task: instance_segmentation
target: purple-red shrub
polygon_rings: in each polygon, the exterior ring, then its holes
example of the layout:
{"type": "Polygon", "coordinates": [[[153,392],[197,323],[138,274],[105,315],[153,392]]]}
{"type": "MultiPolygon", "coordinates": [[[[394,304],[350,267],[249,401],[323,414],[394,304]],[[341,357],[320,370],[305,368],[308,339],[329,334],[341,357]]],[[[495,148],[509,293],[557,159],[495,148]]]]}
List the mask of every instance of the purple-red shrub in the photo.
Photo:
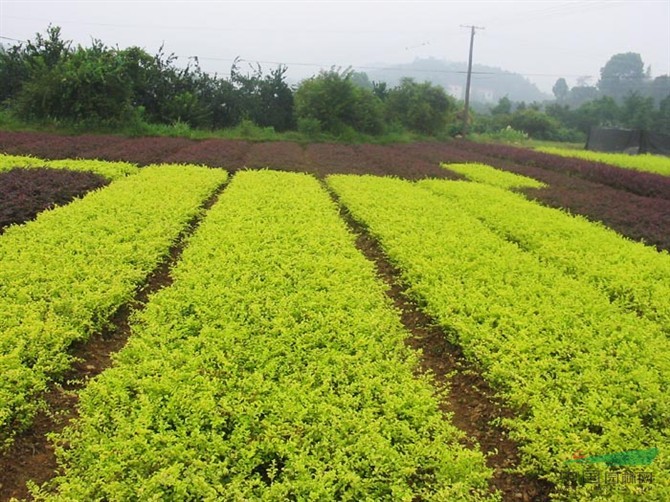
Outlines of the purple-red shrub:
{"type": "Polygon", "coordinates": [[[173,163],[203,164],[213,167],[219,167],[234,171],[244,167],[245,157],[251,146],[249,142],[236,140],[209,139],[201,141],[193,141],[187,146],[170,154],[164,158],[164,162],[173,163]]]}
{"type": "Polygon", "coordinates": [[[29,155],[32,151],[31,145],[36,145],[57,135],[46,133],[22,132],[0,131],[0,152],[7,154],[18,155],[29,155]]]}
{"type": "Polygon", "coordinates": [[[165,162],[165,159],[181,149],[188,147],[194,142],[186,138],[172,137],[141,137],[137,138],[122,139],[122,141],[94,148],[83,153],[84,158],[92,158],[111,161],[123,161],[132,162],[142,166],[152,164],[165,162]]]}
{"type": "Polygon", "coordinates": [[[51,160],[79,158],[94,158],[86,155],[86,151],[106,147],[120,142],[125,139],[119,136],[105,135],[92,135],[70,136],[50,135],[34,142],[23,144],[20,148],[25,150],[25,154],[29,154],[38,157],[51,160]]]}
{"type": "Polygon", "coordinates": [[[310,144],[304,147],[292,142],[262,143],[217,139],[194,141],[181,138],[143,138],[125,139],[114,136],[93,136],[67,137],[38,133],[16,133],[0,132],[0,147],[9,153],[41,155],[48,158],[57,158],[75,150],[78,157],[133,161],[142,165],[158,162],[202,164],[234,171],[245,167],[302,170],[321,176],[335,173],[392,175],[408,179],[419,179],[427,177],[456,178],[455,174],[438,167],[441,162],[478,162],[536,179],[550,185],[543,189],[525,189],[526,193],[544,204],[563,208],[601,222],[629,237],[670,251],[670,179],[653,174],[630,171],[583,160],[572,160],[514,147],[481,144],[465,141],[433,142],[387,145],[349,145],[329,143],[310,144]]]}
{"type": "Polygon", "coordinates": [[[248,168],[252,168],[256,169],[265,168],[290,171],[309,171],[308,165],[305,159],[305,153],[304,149],[300,144],[292,142],[265,142],[252,144],[245,157],[244,165],[248,168]]]}
{"type": "Polygon", "coordinates": [[[17,168],[0,173],[0,231],[10,224],[19,224],[34,218],[39,212],[57,205],[63,205],[93,189],[107,185],[108,181],[101,176],[93,173],[71,171],[60,169],[37,168],[25,169],[17,168]]]}

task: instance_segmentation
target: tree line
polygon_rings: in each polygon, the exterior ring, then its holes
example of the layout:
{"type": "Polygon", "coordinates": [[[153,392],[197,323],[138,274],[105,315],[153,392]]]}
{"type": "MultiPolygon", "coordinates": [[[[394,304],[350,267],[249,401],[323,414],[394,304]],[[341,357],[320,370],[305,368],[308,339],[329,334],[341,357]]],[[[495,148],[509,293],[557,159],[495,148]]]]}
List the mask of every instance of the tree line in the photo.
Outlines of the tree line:
{"type": "MultiPolygon", "coordinates": [[[[422,135],[443,137],[461,132],[462,104],[447,94],[441,86],[405,78],[392,88],[382,82],[371,82],[365,73],[332,68],[292,86],[286,80],[286,66],[280,66],[267,72],[257,65],[242,69],[240,60],[236,60],[226,78],[201,71],[197,58],[191,58],[185,67],[178,67],[175,55],[165,53],[162,48],[153,56],[137,46],[119,50],[94,39],[89,46],[76,45],[63,39],[59,27],[49,26],[44,35],[38,33],[33,40],[0,49],[0,101],[4,113],[24,122],[96,130],[140,130],[146,124],[162,124],[187,128],[218,130],[247,124],[280,132],[296,130],[309,138],[320,138],[324,134],[346,139],[362,135],[377,135],[410,132],[422,135]]],[[[554,86],[555,102],[514,103],[504,96],[495,106],[470,116],[473,132],[493,134],[511,129],[535,138],[562,141],[581,141],[591,126],[612,126],[649,129],[670,134],[670,77],[666,75],[653,79],[638,53],[615,54],[601,70],[601,78],[595,86],[577,85],[570,90],[565,79],[558,79],[554,86]]]]}
{"type": "Polygon", "coordinates": [[[165,124],[181,123],[193,128],[218,129],[233,127],[246,121],[278,131],[298,130],[309,135],[324,133],[342,135],[362,133],[373,135],[401,129],[428,135],[443,133],[456,109],[456,102],[441,87],[406,79],[393,89],[376,82],[371,89],[356,85],[356,72],[332,68],[303,81],[293,89],[285,80],[286,67],[280,66],[265,73],[259,65],[243,71],[239,60],[234,61],[228,79],[203,72],[194,57],[184,69],[176,66],[176,57],[161,50],[153,56],[137,46],[124,49],[109,47],[95,39],[88,48],[63,40],[60,27],[49,26],[45,35],[37,34],[35,39],[0,51],[0,99],[6,111],[21,120],[93,128],[122,128],[134,123],[165,124]]]}
{"type": "Polygon", "coordinates": [[[476,122],[476,129],[480,132],[490,132],[503,130],[508,126],[517,131],[521,131],[535,138],[562,141],[579,141],[594,126],[598,126],[653,130],[661,133],[670,134],[670,76],[664,75],[651,79],[651,68],[646,68],[640,55],[636,53],[622,53],[613,55],[601,69],[599,82],[593,86],[584,85],[583,81],[570,88],[564,78],[559,78],[552,88],[556,100],[549,103],[514,103],[504,96],[491,110],[489,115],[476,122]]]}

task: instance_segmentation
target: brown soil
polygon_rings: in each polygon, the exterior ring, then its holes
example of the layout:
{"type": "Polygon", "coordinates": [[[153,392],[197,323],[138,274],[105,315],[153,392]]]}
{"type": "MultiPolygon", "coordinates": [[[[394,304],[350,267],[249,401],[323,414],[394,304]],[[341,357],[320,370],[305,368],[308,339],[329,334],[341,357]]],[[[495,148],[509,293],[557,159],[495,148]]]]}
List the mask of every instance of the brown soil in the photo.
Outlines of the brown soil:
{"type": "MultiPolygon", "coordinates": [[[[123,348],[130,335],[129,319],[131,314],[144,308],[150,295],[172,284],[171,269],[178,261],[184,249],[186,238],[194,232],[203,216],[197,216],[191,220],[169,251],[168,257],[150,274],[145,283],[137,291],[133,301],[120,307],[111,320],[110,327],[71,348],[71,354],[77,359],[70,372],[62,378],[60,383],[52,386],[42,397],[45,405],[35,418],[32,427],[17,437],[9,450],[0,456],[0,501],[31,498],[27,486],[28,480],[40,485],[58,475],[58,467],[53,446],[47,438],[48,434],[62,431],[77,415],[78,391],[85,387],[88,381],[113,364],[113,354],[123,348]]],[[[226,185],[222,185],[202,206],[206,211],[215,203],[226,185]]]]}
{"type": "MultiPolygon", "coordinates": [[[[371,236],[365,227],[355,221],[346,209],[340,204],[340,213],[356,237],[356,246],[367,258],[375,263],[378,275],[388,286],[387,294],[401,313],[401,322],[413,336],[406,340],[408,345],[421,352],[421,371],[431,374],[438,389],[448,388],[448,397],[439,404],[444,412],[452,414],[451,422],[465,433],[463,444],[469,447],[477,447],[487,455],[487,465],[494,470],[491,488],[499,490],[505,501],[527,502],[548,500],[554,486],[548,482],[537,478],[507,472],[520,464],[518,446],[508,438],[508,431],[491,423],[495,418],[512,416],[512,411],[506,408],[496,399],[492,390],[482,377],[480,369],[466,359],[459,347],[449,342],[447,334],[438,326],[436,321],[422,311],[417,302],[408,297],[406,286],[400,282],[400,271],[391,264],[376,239],[371,236]]],[[[337,197],[331,192],[332,197],[339,204],[337,197]]]]}

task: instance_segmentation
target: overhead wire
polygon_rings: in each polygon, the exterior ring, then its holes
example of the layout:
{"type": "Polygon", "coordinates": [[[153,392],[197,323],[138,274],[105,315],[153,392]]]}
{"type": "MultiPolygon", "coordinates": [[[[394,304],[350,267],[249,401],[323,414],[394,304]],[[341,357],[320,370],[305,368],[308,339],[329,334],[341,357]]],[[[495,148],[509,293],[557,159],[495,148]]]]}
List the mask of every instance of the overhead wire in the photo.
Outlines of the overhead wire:
{"type": "MultiPolygon", "coordinates": [[[[517,19],[501,18],[490,20],[496,25],[489,35],[493,35],[495,30],[500,27],[519,22],[530,22],[547,17],[553,17],[565,15],[576,14],[590,10],[608,8],[620,3],[609,1],[574,1],[556,2],[552,5],[537,9],[523,12],[517,19]]],[[[360,70],[391,71],[405,71],[403,67],[382,67],[363,65],[343,65],[307,62],[289,62],[246,59],[244,61],[256,64],[266,64],[304,67],[327,68],[340,66],[360,70]]],[[[518,75],[525,77],[546,77],[593,78],[593,76],[581,74],[577,75],[525,72],[512,72],[472,71],[473,75],[507,76],[518,75]]],[[[155,28],[182,30],[207,30],[221,32],[245,32],[260,31],[267,32],[267,29],[241,28],[229,28],[198,26],[179,26],[151,25],[155,28]]],[[[65,21],[60,22],[124,28],[142,27],[146,29],[146,23],[140,24],[99,23],[93,22],[65,21]]],[[[384,31],[374,30],[298,30],[307,33],[317,32],[346,33],[379,33],[384,31]]],[[[413,69],[412,71],[423,73],[450,74],[466,74],[466,70],[413,69]]],[[[232,62],[234,59],[202,56],[197,56],[198,60],[209,61],[223,61],[232,62]]],[[[429,40],[413,46],[405,46],[405,51],[429,45],[433,40],[429,40]]],[[[2,16],[6,19],[40,21],[39,19],[14,16],[2,16]]],[[[23,42],[22,40],[0,35],[0,39],[23,42]]]]}

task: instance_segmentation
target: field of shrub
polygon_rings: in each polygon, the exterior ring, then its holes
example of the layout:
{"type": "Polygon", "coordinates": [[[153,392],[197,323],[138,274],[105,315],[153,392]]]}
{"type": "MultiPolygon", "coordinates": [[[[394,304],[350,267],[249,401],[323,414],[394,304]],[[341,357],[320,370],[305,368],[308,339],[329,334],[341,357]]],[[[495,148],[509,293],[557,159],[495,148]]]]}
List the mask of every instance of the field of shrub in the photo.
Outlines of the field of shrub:
{"type": "Polygon", "coordinates": [[[0,465],[31,465],[25,477],[0,467],[0,499],[31,497],[38,500],[545,500],[668,500],[670,496],[670,190],[666,176],[510,147],[463,141],[383,145],[311,144],[86,136],[81,139],[41,134],[0,132],[0,194],[20,214],[0,235],[0,465]],[[466,366],[479,377],[496,411],[488,424],[519,453],[505,458],[455,425],[464,421],[450,391],[450,380],[466,366]],[[79,359],[121,332],[127,338],[95,378],[85,380],[79,359]],[[419,335],[411,323],[420,313],[438,332],[431,363],[409,343],[419,335]],[[71,408],[61,410],[47,395],[80,380],[71,408]],[[500,482],[508,469],[514,470],[518,485],[500,482]],[[161,268],[166,276],[160,285],[150,278],[161,268]],[[49,421],[65,413],[71,417],[61,426],[49,421]],[[370,254],[370,242],[379,247],[379,255],[370,254]],[[533,483],[546,489],[524,492],[533,483]]]}

